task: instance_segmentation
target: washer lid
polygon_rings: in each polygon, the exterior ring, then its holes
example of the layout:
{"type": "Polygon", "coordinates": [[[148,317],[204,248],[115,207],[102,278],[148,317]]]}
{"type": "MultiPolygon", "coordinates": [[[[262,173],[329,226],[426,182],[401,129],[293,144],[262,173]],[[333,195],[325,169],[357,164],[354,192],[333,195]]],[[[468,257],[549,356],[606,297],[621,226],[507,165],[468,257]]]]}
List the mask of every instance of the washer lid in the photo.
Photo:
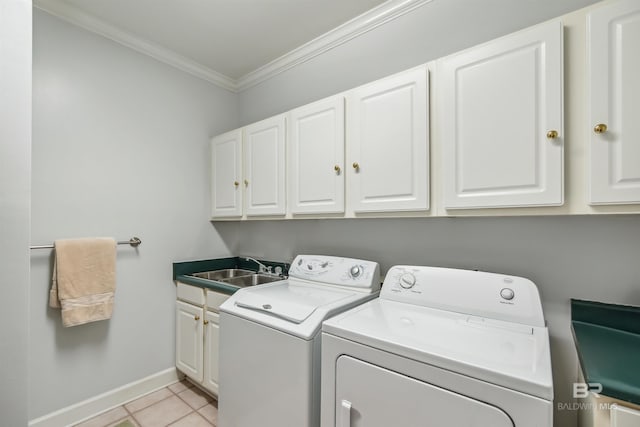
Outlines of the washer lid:
{"type": "Polygon", "coordinates": [[[240,289],[220,306],[220,311],[238,316],[300,337],[304,339],[311,339],[320,329],[322,321],[335,314],[348,309],[359,303],[376,297],[377,293],[370,294],[338,288],[319,285],[294,279],[240,289]]]}
{"type": "Polygon", "coordinates": [[[250,288],[239,295],[234,304],[238,307],[259,311],[265,314],[275,316],[297,324],[305,320],[319,307],[343,299],[346,294],[307,286],[301,286],[288,281],[275,286],[250,288]]]}
{"type": "Polygon", "coordinates": [[[553,392],[548,333],[547,328],[502,321],[408,304],[379,298],[323,322],[323,332],[341,337],[405,357],[548,400],[553,400],[553,392]]]}

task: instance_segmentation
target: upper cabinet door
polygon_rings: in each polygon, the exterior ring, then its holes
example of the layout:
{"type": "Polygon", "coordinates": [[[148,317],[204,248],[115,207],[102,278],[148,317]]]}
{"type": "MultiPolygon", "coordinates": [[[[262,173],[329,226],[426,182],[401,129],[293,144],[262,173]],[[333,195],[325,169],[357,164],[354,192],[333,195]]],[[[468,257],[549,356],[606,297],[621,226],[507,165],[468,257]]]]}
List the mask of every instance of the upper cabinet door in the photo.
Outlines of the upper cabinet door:
{"type": "Polygon", "coordinates": [[[590,157],[589,200],[590,204],[609,204],[640,203],[640,121],[637,116],[640,109],[640,50],[638,44],[640,37],[640,3],[636,0],[616,2],[593,10],[588,17],[588,31],[589,109],[590,157]]]}
{"type": "Polygon", "coordinates": [[[355,89],[349,94],[347,108],[347,180],[350,192],[349,199],[353,212],[413,211],[429,209],[428,191],[429,187],[428,86],[428,72],[426,66],[421,66],[355,89]]]}
{"type": "Polygon", "coordinates": [[[496,40],[445,58],[439,61],[438,80],[441,84],[438,96],[442,129],[444,196],[445,208],[472,208],[559,205],[563,204],[563,42],[561,21],[552,21],[496,40]]]}
{"type": "Polygon", "coordinates": [[[244,145],[245,177],[244,181],[246,197],[246,216],[271,215],[284,215],[286,210],[285,199],[285,118],[283,114],[250,125],[244,128],[244,145]]]}
{"type": "Polygon", "coordinates": [[[240,217],[242,214],[242,190],[240,184],[242,177],[242,158],[241,154],[242,140],[242,130],[235,130],[213,138],[211,143],[212,169],[211,173],[212,203],[212,217],[216,218],[229,217],[240,217]]]}
{"type": "Polygon", "coordinates": [[[320,213],[344,213],[344,97],[340,95],[295,109],[290,113],[289,128],[289,159],[290,175],[288,179],[290,211],[295,214],[320,213]]]}

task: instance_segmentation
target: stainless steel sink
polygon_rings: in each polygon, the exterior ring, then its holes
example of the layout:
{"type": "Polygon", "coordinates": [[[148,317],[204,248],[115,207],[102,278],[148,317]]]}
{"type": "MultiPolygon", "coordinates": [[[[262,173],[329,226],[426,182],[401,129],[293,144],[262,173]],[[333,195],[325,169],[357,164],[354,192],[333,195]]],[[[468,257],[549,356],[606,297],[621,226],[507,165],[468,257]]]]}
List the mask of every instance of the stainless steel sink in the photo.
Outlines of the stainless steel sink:
{"type": "Polygon", "coordinates": [[[220,280],[225,283],[226,283],[240,287],[245,287],[258,285],[277,281],[285,279],[281,277],[262,274],[252,274],[250,275],[231,278],[220,280]]]}
{"type": "Polygon", "coordinates": [[[248,276],[256,273],[253,271],[241,269],[223,269],[221,270],[217,270],[204,272],[200,272],[191,274],[192,276],[205,279],[218,281],[222,281],[226,279],[244,276],[248,276]]]}
{"type": "Polygon", "coordinates": [[[220,270],[192,273],[191,276],[214,281],[225,283],[240,287],[245,287],[268,283],[285,279],[282,277],[266,274],[256,273],[255,271],[240,269],[224,269],[220,270]]]}

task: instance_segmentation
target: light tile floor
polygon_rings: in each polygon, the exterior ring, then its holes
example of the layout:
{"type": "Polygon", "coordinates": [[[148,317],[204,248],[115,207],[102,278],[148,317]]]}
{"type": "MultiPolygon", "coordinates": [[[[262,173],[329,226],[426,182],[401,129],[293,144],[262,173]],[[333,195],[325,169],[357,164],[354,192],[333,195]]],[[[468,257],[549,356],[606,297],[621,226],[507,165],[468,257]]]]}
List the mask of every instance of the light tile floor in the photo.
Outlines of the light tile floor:
{"type": "Polygon", "coordinates": [[[97,416],[79,424],[74,427],[163,427],[167,426],[176,427],[207,427],[216,426],[218,413],[217,402],[214,398],[205,393],[186,380],[184,380],[141,397],[97,416]]]}

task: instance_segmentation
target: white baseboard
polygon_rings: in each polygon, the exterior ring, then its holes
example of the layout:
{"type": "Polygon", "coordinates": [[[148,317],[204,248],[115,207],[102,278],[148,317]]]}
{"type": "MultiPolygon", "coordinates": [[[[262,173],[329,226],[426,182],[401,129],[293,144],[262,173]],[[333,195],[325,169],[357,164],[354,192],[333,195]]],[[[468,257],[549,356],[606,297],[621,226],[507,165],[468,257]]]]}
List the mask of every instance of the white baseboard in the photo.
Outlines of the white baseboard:
{"type": "Polygon", "coordinates": [[[121,405],[140,396],[144,395],[167,386],[179,380],[183,375],[178,372],[175,368],[170,368],[165,370],[85,400],[30,421],[28,427],[54,427],[69,426],[78,423],[121,405]]]}

